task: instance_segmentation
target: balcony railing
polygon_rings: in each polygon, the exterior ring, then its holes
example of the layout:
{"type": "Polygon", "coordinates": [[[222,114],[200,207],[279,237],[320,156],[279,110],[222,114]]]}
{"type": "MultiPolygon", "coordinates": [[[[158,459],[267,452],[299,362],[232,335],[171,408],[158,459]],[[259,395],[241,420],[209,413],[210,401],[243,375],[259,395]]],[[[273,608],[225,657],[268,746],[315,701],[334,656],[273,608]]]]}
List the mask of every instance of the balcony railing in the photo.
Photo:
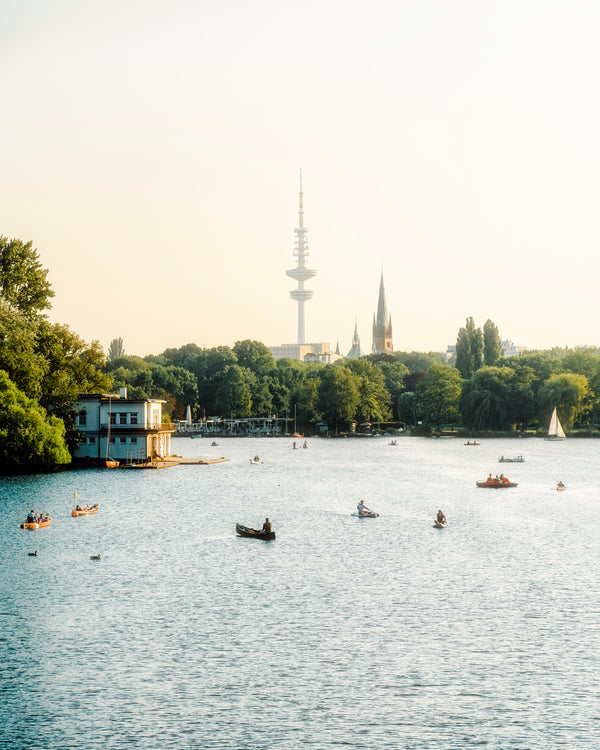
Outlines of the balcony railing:
{"type": "MultiPolygon", "coordinates": [[[[111,433],[115,432],[132,431],[172,432],[176,429],[173,423],[149,423],[145,424],[139,423],[137,424],[110,424],[110,429],[111,433]]],[[[109,427],[108,423],[102,423],[100,427],[100,432],[108,432],[109,427]]]]}

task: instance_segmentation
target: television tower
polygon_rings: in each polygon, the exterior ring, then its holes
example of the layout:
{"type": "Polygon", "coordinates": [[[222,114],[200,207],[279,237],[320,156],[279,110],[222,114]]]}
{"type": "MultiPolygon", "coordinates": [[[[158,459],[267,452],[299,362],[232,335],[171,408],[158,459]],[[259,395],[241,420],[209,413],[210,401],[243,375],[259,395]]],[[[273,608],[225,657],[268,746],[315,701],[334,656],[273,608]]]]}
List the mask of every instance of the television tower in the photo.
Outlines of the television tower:
{"type": "Polygon", "coordinates": [[[308,229],[304,227],[303,216],[304,218],[303,205],[302,176],[302,169],[300,172],[299,211],[299,226],[294,231],[296,238],[294,254],[297,258],[297,266],[290,270],[286,271],[286,275],[298,281],[298,287],[290,292],[290,297],[298,302],[298,344],[305,344],[305,326],[304,303],[313,297],[313,292],[304,288],[304,282],[315,276],[317,272],[306,267],[306,259],[308,255],[307,235],[308,229]]]}

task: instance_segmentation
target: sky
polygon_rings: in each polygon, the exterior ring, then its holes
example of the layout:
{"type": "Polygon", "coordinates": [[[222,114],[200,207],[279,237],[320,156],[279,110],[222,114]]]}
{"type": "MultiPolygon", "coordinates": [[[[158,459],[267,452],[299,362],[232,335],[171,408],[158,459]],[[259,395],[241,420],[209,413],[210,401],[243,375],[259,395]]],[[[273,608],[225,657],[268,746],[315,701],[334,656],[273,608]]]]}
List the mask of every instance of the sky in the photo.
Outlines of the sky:
{"type": "Polygon", "coordinates": [[[315,293],[306,306],[306,338],[349,350],[356,320],[363,350],[370,352],[380,276],[383,271],[395,351],[445,351],[469,315],[479,327],[491,318],[503,337],[530,348],[600,344],[597,301],[600,272],[600,98],[598,94],[600,7],[596,1],[514,0],[302,0],[211,0],[4,0],[0,9],[0,235],[33,242],[55,292],[50,320],[67,324],[87,341],[123,338],[125,353],[145,356],[190,343],[209,348],[251,338],[272,346],[297,341],[297,305],[288,295],[296,285],[284,272],[294,266],[294,229],[298,223],[299,172],[302,168],[310,266],[319,273],[305,285],[315,293]]]}

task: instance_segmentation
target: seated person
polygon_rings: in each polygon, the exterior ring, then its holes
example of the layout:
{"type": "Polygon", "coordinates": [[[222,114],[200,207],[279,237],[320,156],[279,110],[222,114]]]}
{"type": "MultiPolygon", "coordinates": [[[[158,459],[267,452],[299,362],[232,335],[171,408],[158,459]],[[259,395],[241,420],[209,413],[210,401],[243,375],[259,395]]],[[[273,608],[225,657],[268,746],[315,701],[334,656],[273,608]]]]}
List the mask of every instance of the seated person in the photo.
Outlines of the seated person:
{"type": "Polygon", "coordinates": [[[32,510],[31,509],[27,516],[27,522],[30,523],[34,523],[36,519],[35,512],[32,510]]]}
{"type": "Polygon", "coordinates": [[[442,524],[446,524],[447,520],[444,514],[440,508],[437,513],[436,519],[437,523],[442,524]]]}
{"type": "Polygon", "coordinates": [[[361,514],[368,513],[372,512],[367,506],[366,507],[361,499],[357,505],[357,509],[360,515],[361,514]]]}

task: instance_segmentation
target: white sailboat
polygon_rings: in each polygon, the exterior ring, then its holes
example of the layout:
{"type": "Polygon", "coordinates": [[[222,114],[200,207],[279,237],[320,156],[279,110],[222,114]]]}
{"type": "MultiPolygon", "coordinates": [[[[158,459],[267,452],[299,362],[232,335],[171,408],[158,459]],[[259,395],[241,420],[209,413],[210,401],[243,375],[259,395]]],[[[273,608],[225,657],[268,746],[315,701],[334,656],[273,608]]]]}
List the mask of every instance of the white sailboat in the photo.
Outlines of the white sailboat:
{"type": "Polygon", "coordinates": [[[552,415],[549,427],[547,440],[562,440],[566,438],[565,434],[557,414],[557,408],[555,407],[552,415]]]}

